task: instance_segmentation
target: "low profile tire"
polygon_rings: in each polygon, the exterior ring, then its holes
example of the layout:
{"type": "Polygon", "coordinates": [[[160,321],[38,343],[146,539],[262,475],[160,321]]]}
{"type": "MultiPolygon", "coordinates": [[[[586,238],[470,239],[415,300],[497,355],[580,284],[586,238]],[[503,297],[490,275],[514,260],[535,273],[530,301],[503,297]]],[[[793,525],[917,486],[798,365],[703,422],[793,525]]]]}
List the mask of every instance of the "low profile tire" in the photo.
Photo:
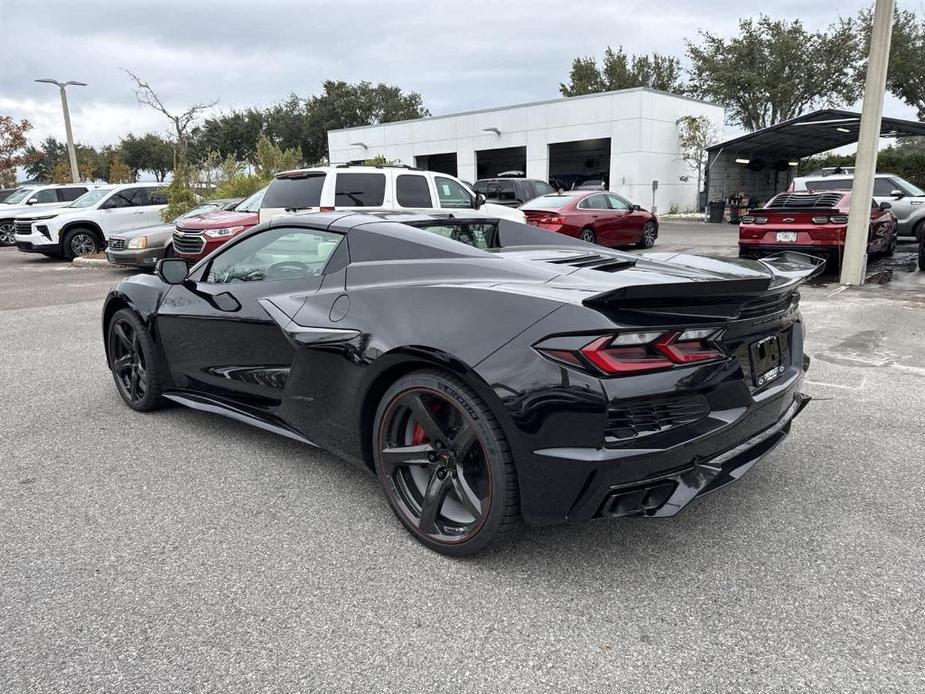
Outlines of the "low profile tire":
{"type": "Polygon", "coordinates": [[[584,241],[595,244],[597,243],[596,235],[593,229],[589,228],[585,228],[580,231],[579,238],[584,241]]]}
{"type": "Polygon", "coordinates": [[[151,411],[164,405],[159,384],[155,354],[155,346],[149,333],[137,315],[128,309],[121,309],[114,314],[107,328],[107,344],[110,367],[118,392],[128,406],[137,411],[151,411]]]}
{"type": "Polygon", "coordinates": [[[641,239],[637,244],[637,248],[646,249],[651,248],[655,245],[657,236],[657,231],[655,223],[650,221],[644,225],[641,239]]]}
{"type": "Polygon", "coordinates": [[[400,378],[384,394],[377,408],[372,433],[376,473],[392,509],[411,534],[428,548],[445,555],[460,557],[476,553],[516,526],[519,520],[519,499],[516,475],[510,450],[499,423],[478,395],[460,380],[448,374],[427,370],[413,372],[400,378]]]}
{"type": "Polygon", "coordinates": [[[0,246],[10,246],[15,244],[15,232],[13,220],[4,220],[0,222],[0,246]]]}
{"type": "Polygon", "coordinates": [[[925,271],[925,238],[919,242],[918,257],[918,269],[921,271],[925,271]]]}
{"type": "Polygon", "coordinates": [[[91,230],[84,228],[76,228],[68,231],[64,236],[62,242],[63,252],[66,258],[72,259],[74,258],[93,254],[100,250],[100,245],[96,236],[91,230]]]}

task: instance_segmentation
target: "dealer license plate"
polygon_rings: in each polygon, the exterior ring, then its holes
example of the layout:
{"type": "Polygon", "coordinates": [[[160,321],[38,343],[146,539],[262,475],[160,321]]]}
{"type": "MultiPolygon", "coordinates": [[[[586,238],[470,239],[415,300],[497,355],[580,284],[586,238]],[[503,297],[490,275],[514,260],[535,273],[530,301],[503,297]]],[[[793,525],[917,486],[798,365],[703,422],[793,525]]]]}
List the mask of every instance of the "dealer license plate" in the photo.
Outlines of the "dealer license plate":
{"type": "Polygon", "coordinates": [[[764,338],[750,344],[749,349],[754,384],[759,387],[764,385],[780,376],[784,372],[784,367],[781,362],[781,334],[764,338]]]}
{"type": "Polygon", "coordinates": [[[795,242],[797,239],[797,232],[777,232],[776,237],[776,241],[780,243],[795,242]]]}

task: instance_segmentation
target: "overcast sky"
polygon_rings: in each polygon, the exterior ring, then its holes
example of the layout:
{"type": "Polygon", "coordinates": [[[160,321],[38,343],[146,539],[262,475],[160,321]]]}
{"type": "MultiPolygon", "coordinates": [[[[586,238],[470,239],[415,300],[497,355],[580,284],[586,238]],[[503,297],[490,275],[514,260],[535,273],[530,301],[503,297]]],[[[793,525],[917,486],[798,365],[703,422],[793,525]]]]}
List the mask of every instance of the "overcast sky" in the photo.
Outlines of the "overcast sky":
{"type": "MultiPolygon", "coordinates": [[[[179,110],[192,103],[219,100],[218,110],[267,105],[293,92],[303,97],[318,92],[323,79],[382,81],[420,92],[433,115],[557,97],[559,83],[566,80],[573,56],[602,54],[606,46],[622,44],[629,54],[656,51],[683,57],[685,44],[701,27],[728,36],[736,30],[737,18],[765,11],[777,18],[801,18],[810,29],[821,28],[870,4],[862,1],[808,2],[797,0],[722,2],[647,2],[558,0],[445,2],[441,0],[256,0],[54,1],[0,0],[0,22],[4,43],[0,82],[0,112],[31,120],[33,142],[49,135],[65,138],[58,95],[54,86],[33,83],[35,77],[85,81],[89,86],[69,90],[75,139],[94,146],[114,142],[127,132],[167,131],[164,117],[136,103],[129,79],[119,68],[129,68],[154,85],[164,100],[179,110]]],[[[887,115],[914,118],[914,111],[891,97],[886,104],[887,115]]]]}

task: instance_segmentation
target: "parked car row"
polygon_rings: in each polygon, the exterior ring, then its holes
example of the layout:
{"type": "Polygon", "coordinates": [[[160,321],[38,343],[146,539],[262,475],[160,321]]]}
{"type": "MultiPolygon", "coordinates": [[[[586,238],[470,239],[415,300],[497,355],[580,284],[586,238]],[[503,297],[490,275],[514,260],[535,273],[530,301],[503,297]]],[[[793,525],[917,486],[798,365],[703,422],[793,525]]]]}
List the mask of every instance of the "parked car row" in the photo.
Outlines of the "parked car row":
{"type": "Polygon", "coordinates": [[[0,208],[0,231],[22,251],[69,258],[105,251],[110,263],[151,268],[163,257],[175,256],[195,262],[258,223],[289,213],[346,210],[387,211],[459,215],[464,210],[468,216],[526,222],[539,228],[611,247],[634,245],[649,249],[655,242],[659,228],[656,216],[610,192],[582,191],[557,192],[547,183],[534,179],[500,178],[480,181],[472,188],[450,175],[403,166],[372,166],[348,164],[282,171],[265,188],[244,199],[211,200],[165,225],[160,216],[167,202],[161,183],[154,182],[112,185],[33,186],[17,190],[0,208]]]}

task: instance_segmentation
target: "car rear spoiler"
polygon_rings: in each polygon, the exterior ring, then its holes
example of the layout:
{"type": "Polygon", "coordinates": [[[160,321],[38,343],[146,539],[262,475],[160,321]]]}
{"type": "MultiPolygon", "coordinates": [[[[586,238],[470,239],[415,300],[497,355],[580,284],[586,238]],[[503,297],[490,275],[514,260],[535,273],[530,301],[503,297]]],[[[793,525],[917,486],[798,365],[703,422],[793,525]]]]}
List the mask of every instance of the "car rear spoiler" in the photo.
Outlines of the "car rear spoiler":
{"type": "MultiPolygon", "coordinates": [[[[738,315],[743,305],[764,295],[788,292],[821,273],[826,260],[795,252],[782,252],[757,261],[764,270],[743,266],[744,271],[753,270],[753,276],[741,276],[680,282],[630,285],[588,297],[583,302],[588,308],[674,315],[688,317],[730,318],[738,315]]],[[[684,266],[709,272],[714,260],[700,256],[685,256],[682,262],[684,266]]]]}

